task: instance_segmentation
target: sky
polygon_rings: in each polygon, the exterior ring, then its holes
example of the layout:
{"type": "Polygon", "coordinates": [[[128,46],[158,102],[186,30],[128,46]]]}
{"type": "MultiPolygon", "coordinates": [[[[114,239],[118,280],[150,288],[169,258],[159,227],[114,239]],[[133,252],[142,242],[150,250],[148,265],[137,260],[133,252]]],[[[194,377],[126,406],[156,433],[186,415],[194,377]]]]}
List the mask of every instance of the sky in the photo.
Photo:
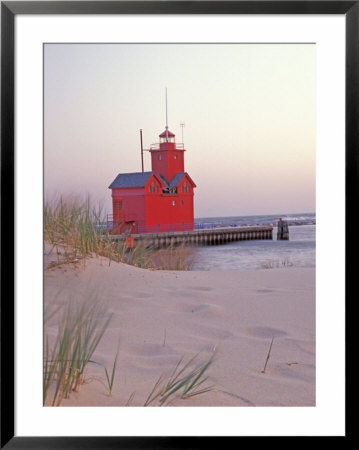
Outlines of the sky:
{"type": "MultiPolygon", "coordinates": [[[[164,130],[166,123],[165,89],[167,88],[169,129],[176,134],[176,142],[182,143],[182,130],[185,149],[185,170],[196,183],[194,209],[195,217],[211,217],[315,212],[316,80],[316,49],[314,44],[44,44],[44,189],[46,198],[61,195],[90,196],[95,203],[100,203],[106,212],[111,213],[111,191],[107,188],[119,173],[141,172],[140,141],[139,129],[143,130],[144,149],[159,141],[158,135],[164,130]]],[[[144,153],[145,172],[151,170],[149,152],[144,153]]]]}

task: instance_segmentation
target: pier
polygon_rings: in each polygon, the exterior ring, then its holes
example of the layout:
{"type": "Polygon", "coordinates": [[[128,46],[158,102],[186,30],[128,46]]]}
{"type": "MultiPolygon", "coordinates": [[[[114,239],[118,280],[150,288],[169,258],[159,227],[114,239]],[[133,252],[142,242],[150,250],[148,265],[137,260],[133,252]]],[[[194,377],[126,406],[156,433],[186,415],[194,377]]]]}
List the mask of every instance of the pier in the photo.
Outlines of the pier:
{"type": "MultiPolygon", "coordinates": [[[[190,231],[166,232],[154,233],[134,234],[130,235],[133,240],[133,246],[142,245],[148,247],[161,248],[166,247],[183,245],[196,246],[219,245],[235,241],[254,240],[273,240],[273,226],[251,226],[249,227],[232,227],[208,229],[202,229],[190,231]]],[[[128,236],[122,235],[113,235],[112,239],[117,240],[121,240],[125,243],[128,236]]]]}

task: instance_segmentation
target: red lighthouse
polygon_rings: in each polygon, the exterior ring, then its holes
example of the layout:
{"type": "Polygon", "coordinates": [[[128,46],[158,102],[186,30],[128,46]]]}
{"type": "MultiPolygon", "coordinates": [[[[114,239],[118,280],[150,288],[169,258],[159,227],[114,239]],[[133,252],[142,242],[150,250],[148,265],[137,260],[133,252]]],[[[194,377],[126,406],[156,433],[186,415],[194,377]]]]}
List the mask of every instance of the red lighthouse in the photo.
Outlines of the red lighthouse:
{"type": "Polygon", "coordinates": [[[195,184],[188,174],[184,169],[184,144],[175,143],[175,136],[168,128],[167,123],[165,129],[159,136],[160,140],[159,144],[152,144],[150,149],[151,157],[151,172],[120,173],[109,187],[112,191],[113,217],[113,233],[120,234],[125,232],[134,233],[148,233],[193,230],[194,224],[194,213],[193,200],[195,184]]]}

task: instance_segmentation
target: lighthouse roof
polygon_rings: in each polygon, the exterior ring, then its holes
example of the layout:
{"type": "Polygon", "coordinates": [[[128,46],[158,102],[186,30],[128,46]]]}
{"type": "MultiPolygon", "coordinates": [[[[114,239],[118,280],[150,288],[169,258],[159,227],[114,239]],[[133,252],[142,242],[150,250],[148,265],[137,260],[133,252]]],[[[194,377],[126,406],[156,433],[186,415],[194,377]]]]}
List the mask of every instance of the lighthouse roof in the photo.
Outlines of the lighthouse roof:
{"type": "Polygon", "coordinates": [[[178,185],[184,177],[187,177],[190,182],[193,186],[194,187],[196,187],[195,183],[193,181],[189,176],[187,172],[182,172],[180,173],[176,173],[172,179],[169,185],[171,187],[177,187],[178,185]]]}
{"type": "Polygon", "coordinates": [[[167,137],[165,136],[171,137],[175,137],[175,134],[171,132],[171,131],[167,129],[168,130],[164,130],[159,136],[160,138],[163,137],[167,137]]]}
{"type": "Polygon", "coordinates": [[[164,184],[165,187],[170,187],[170,186],[165,179],[161,174],[157,173],[157,174],[160,179],[164,184]]]}
{"type": "Polygon", "coordinates": [[[175,174],[171,181],[169,185],[171,187],[177,187],[177,186],[182,179],[185,175],[185,173],[179,173],[175,174]]]}
{"type": "Polygon", "coordinates": [[[148,180],[153,174],[152,170],[149,172],[145,172],[127,173],[119,174],[111,184],[109,187],[110,189],[115,188],[121,188],[140,187],[144,187],[148,180]]]}

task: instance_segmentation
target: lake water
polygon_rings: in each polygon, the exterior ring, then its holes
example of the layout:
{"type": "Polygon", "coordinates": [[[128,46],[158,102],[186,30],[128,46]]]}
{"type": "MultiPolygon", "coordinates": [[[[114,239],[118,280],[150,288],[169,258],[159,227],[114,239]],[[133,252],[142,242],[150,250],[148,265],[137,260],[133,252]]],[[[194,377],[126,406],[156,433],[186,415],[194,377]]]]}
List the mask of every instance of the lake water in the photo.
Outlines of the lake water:
{"type": "Polygon", "coordinates": [[[291,266],[296,267],[315,267],[316,245],[316,235],[315,214],[305,214],[296,215],[290,214],[258,216],[203,218],[195,220],[196,228],[214,228],[220,226],[242,226],[276,224],[280,216],[289,223],[289,241],[276,241],[277,229],[275,225],[273,231],[273,240],[263,240],[239,241],[221,245],[197,247],[194,250],[194,265],[193,270],[212,270],[253,269],[291,266]]]}

